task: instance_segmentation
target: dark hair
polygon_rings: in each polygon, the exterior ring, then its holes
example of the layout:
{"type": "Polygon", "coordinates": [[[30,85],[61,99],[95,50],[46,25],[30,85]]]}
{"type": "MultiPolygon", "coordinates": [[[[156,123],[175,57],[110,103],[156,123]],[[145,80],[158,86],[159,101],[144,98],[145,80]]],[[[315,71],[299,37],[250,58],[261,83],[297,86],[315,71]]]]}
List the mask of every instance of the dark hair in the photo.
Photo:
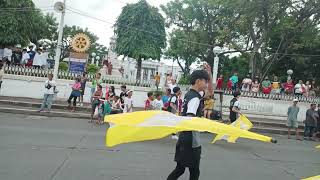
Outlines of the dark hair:
{"type": "Polygon", "coordinates": [[[115,91],[115,87],[114,86],[110,86],[110,90],[114,93],[115,91]]]}
{"type": "Polygon", "coordinates": [[[153,96],[153,92],[148,92],[147,95],[149,97],[153,96]]]}
{"type": "Polygon", "coordinates": [[[100,76],[101,76],[101,73],[96,73],[100,76]]]}
{"type": "Polygon", "coordinates": [[[87,72],[83,72],[83,78],[86,74],[87,76],[87,72]]]}
{"type": "Polygon", "coordinates": [[[123,85],[120,87],[126,89],[126,85],[123,85]]]}
{"type": "Polygon", "coordinates": [[[166,91],[171,94],[171,89],[169,87],[166,91]]]}
{"type": "Polygon", "coordinates": [[[53,77],[53,74],[51,73],[49,73],[48,76],[53,77]]]}
{"type": "Polygon", "coordinates": [[[117,96],[114,96],[115,99],[119,99],[121,97],[117,96]]]}
{"type": "Polygon", "coordinates": [[[190,81],[191,85],[194,85],[195,84],[197,80],[207,80],[208,82],[209,78],[209,73],[208,75],[207,71],[203,70],[197,70],[193,71],[193,72],[190,77],[190,81]]]}
{"type": "Polygon", "coordinates": [[[23,48],[25,49],[22,49],[22,52],[25,52],[23,51],[27,52],[27,49],[23,48]]]}
{"type": "Polygon", "coordinates": [[[97,86],[102,89],[102,87],[99,83],[97,86]]]}
{"type": "Polygon", "coordinates": [[[241,95],[242,94],[238,91],[235,91],[233,94],[234,97],[237,97],[241,95]]]}
{"type": "Polygon", "coordinates": [[[180,88],[178,87],[174,87],[173,89],[173,93],[176,93],[180,91],[180,88]]]}

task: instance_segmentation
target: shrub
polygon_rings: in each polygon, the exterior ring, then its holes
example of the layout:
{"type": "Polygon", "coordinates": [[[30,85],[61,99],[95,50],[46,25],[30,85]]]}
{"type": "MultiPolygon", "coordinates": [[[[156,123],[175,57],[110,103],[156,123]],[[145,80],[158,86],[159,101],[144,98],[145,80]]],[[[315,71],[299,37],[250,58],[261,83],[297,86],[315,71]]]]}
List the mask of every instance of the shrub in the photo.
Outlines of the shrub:
{"type": "Polygon", "coordinates": [[[68,63],[64,62],[60,62],[59,65],[59,70],[65,72],[67,72],[69,68],[68,63]]]}
{"type": "Polygon", "coordinates": [[[99,68],[99,67],[94,64],[89,64],[87,67],[87,73],[90,74],[94,74],[98,72],[99,68]]]}

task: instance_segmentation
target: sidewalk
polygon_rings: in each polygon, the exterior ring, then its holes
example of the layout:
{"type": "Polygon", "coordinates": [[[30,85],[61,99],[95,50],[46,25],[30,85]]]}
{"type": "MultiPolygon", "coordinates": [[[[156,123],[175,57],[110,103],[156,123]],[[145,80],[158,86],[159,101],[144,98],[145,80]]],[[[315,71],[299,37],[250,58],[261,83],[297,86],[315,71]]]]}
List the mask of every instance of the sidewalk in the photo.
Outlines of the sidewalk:
{"type": "MultiPolygon", "coordinates": [[[[78,118],[85,119],[90,119],[91,105],[85,102],[83,107],[77,107],[75,112],[71,112],[67,110],[67,102],[59,100],[55,101],[52,106],[52,111],[49,113],[44,112],[40,114],[38,111],[41,105],[42,101],[38,99],[9,97],[0,96],[0,112],[6,113],[23,114],[39,116],[58,117],[78,118]]],[[[250,130],[254,132],[264,133],[283,134],[287,134],[286,121],[279,119],[279,117],[268,116],[253,114],[245,114],[255,126],[250,130]]],[[[228,112],[223,112],[223,119],[228,119],[228,112]]],[[[303,130],[303,124],[299,123],[300,134],[302,134],[303,130]]],[[[134,108],[134,111],[139,111],[143,110],[143,108],[134,108]]]]}

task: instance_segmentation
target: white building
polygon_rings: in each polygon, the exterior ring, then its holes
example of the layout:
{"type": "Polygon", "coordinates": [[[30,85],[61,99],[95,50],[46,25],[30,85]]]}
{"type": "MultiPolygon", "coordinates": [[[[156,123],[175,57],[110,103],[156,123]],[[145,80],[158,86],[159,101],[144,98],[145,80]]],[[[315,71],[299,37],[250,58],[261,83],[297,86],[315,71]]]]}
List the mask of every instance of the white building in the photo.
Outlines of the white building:
{"type": "MultiPolygon", "coordinates": [[[[113,66],[112,75],[113,76],[117,76],[119,77],[123,75],[118,71],[121,67],[125,70],[124,71],[123,77],[131,80],[135,80],[137,71],[137,62],[134,58],[120,57],[114,51],[116,40],[116,36],[112,36],[114,37],[111,37],[110,46],[108,53],[108,60],[110,60],[113,66]]],[[[172,73],[173,77],[178,80],[181,77],[182,73],[181,68],[178,66],[172,66],[165,64],[165,63],[152,60],[143,60],[142,63],[141,75],[141,79],[142,81],[153,80],[156,73],[157,72],[158,72],[163,80],[160,81],[164,83],[164,79],[166,74],[172,73]]]]}

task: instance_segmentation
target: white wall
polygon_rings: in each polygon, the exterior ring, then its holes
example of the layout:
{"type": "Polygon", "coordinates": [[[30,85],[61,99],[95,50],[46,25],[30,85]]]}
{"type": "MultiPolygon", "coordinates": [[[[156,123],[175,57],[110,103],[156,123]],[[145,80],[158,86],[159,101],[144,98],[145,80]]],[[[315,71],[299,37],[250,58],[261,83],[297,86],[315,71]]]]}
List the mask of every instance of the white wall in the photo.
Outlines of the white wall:
{"type": "MultiPolygon", "coordinates": [[[[44,90],[44,83],[46,78],[12,75],[5,75],[0,95],[4,96],[23,97],[42,99],[45,88],[44,90]]],[[[255,114],[269,116],[274,116],[275,120],[278,119],[285,119],[288,107],[293,103],[290,101],[283,101],[253,98],[241,97],[240,100],[240,106],[243,112],[249,114],[255,114]]],[[[150,88],[140,87],[132,87],[128,86],[127,89],[133,89],[134,91],[133,95],[134,103],[134,107],[144,107],[144,102],[147,98],[147,92],[153,89],[150,88]]],[[[71,92],[71,84],[74,82],[70,80],[59,80],[57,83],[59,92],[57,95],[57,99],[62,100],[66,100],[69,96],[71,92]]],[[[298,115],[298,120],[302,122],[305,118],[306,111],[309,107],[309,103],[298,103],[299,108],[300,106],[300,111],[298,115]]],[[[90,96],[90,87],[91,83],[87,83],[84,99],[87,102],[89,102],[90,96]]],[[[223,97],[223,106],[229,106],[230,100],[234,97],[225,95],[223,97]]],[[[116,89],[116,92],[119,96],[120,90],[120,85],[114,85],[116,89]]],[[[185,87],[181,89],[185,90],[185,87]]],[[[216,102],[217,105],[220,102],[216,102]]]]}
{"type": "MultiPolygon", "coordinates": [[[[48,79],[39,77],[21,76],[9,75],[5,75],[5,78],[3,82],[0,94],[2,96],[24,97],[40,99],[43,97],[44,89],[44,82],[48,79]]],[[[147,92],[151,90],[150,88],[139,87],[135,87],[127,86],[127,89],[133,89],[134,91],[133,95],[134,103],[134,107],[144,107],[144,102],[147,98],[147,92]]],[[[57,88],[59,91],[56,98],[60,100],[66,100],[69,96],[71,92],[71,86],[74,81],[70,80],[57,80],[57,88]]],[[[85,91],[84,99],[85,103],[90,101],[91,83],[87,83],[85,91]]],[[[119,95],[120,93],[120,85],[113,85],[116,89],[116,94],[119,95]]],[[[103,87],[104,93],[106,85],[104,83],[103,87]]]]}

